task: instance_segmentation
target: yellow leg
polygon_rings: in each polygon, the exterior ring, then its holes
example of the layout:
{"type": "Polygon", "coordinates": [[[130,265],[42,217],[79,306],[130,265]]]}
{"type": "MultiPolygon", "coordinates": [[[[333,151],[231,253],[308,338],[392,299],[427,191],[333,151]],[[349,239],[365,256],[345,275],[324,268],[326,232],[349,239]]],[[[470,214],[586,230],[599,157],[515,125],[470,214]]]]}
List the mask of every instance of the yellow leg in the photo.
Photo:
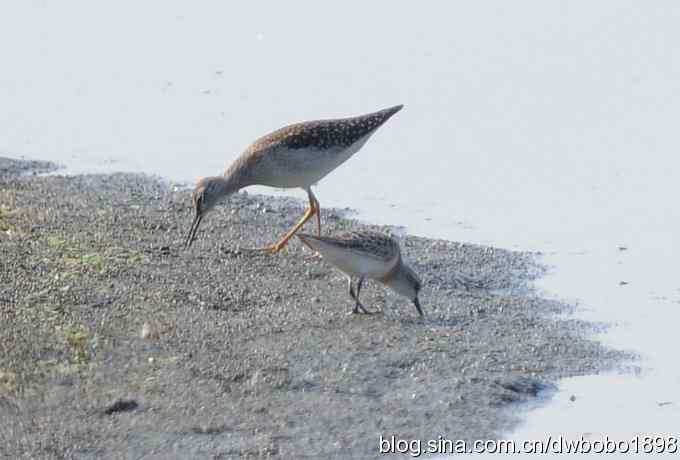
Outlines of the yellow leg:
{"type": "MultiPolygon", "coordinates": [[[[256,249],[255,250],[272,253],[276,253],[282,249],[295,234],[312,216],[316,215],[317,227],[317,232],[320,237],[321,232],[320,221],[320,209],[318,201],[311,191],[311,189],[307,189],[309,201],[309,208],[297,224],[292,227],[281,240],[274,244],[256,249]]],[[[314,250],[311,246],[307,245],[310,249],[314,250]]]]}
{"type": "MultiPolygon", "coordinates": [[[[314,210],[314,213],[316,217],[317,236],[321,236],[321,231],[320,212],[321,214],[320,206],[318,201],[312,192],[311,188],[307,189],[310,208],[314,210]]],[[[319,254],[310,245],[303,241],[303,243],[309,247],[315,254],[319,254]]]]}
{"type": "MultiPolygon", "coordinates": [[[[321,212],[320,205],[318,201],[311,191],[311,189],[307,189],[310,203],[310,207],[312,207],[315,209],[317,232],[317,236],[321,237],[321,227],[320,216],[321,212]]],[[[320,257],[320,254],[310,245],[303,241],[304,244],[310,249],[311,249],[315,256],[320,257]]]]}
{"type": "Polygon", "coordinates": [[[260,248],[256,248],[259,250],[272,253],[276,253],[282,249],[295,234],[315,213],[315,209],[310,207],[306,212],[298,223],[279,241],[273,245],[267,246],[260,248]]]}
{"type": "Polygon", "coordinates": [[[321,214],[320,206],[318,200],[311,194],[311,190],[309,191],[310,195],[310,205],[312,202],[312,197],[315,210],[317,229],[317,236],[321,237],[321,224],[320,220],[321,214]]]}
{"type": "Polygon", "coordinates": [[[321,214],[320,205],[317,199],[311,190],[311,188],[306,189],[308,194],[309,206],[314,210],[316,217],[317,236],[321,236],[321,224],[320,220],[321,214]]]}

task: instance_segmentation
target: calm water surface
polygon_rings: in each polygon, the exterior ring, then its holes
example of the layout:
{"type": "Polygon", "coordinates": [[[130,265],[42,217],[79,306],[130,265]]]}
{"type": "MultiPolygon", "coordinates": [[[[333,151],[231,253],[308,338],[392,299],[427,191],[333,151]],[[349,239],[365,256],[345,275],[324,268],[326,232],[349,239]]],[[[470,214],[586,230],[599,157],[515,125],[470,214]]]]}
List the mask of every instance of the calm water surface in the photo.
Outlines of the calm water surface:
{"type": "Polygon", "coordinates": [[[414,234],[542,252],[553,270],[538,286],[548,295],[578,304],[577,317],[612,324],[599,338],[608,345],[641,353],[640,371],[567,379],[549,405],[528,412],[525,423],[511,436],[522,438],[551,435],[628,437],[637,433],[680,434],[680,366],[676,351],[680,301],[675,238],[680,232],[680,212],[677,205],[680,102],[680,4],[673,1],[626,2],[615,0],[580,2],[495,0],[479,2],[239,2],[108,2],[43,1],[3,3],[0,7],[0,154],[52,160],[64,164],[69,172],[144,171],[184,182],[219,173],[255,138],[292,121],[364,113],[403,102],[406,108],[386,124],[357,155],[323,181],[316,190],[322,206],[352,207],[371,222],[404,225],[414,234]]]}

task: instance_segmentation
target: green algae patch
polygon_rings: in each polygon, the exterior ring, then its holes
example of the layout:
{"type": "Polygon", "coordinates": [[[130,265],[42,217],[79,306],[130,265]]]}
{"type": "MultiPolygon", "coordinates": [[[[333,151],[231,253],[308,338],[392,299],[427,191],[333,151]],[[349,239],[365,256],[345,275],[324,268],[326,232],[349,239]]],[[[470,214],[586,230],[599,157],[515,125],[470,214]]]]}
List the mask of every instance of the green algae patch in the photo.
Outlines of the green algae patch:
{"type": "Polygon", "coordinates": [[[89,351],[91,341],[91,337],[85,327],[80,325],[64,327],[61,331],[66,343],[72,354],[72,364],[85,364],[89,362],[91,358],[89,351]]]}
{"type": "Polygon", "coordinates": [[[17,376],[14,372],[4,369],[0,369],[0,394],[7,394],[12,393],[16,391],[18,386],[17,381],[17,376]]]}
{"type": "Polygon", "coordinates": [[[147,256],[141,251],[127,249],[114,246],[99,246],[82,241],[64,238],[58,235],[48,235],[45,239],[48,250],[48,256],[45,261],[52,264],[56,264],[62,271],[58,276],[68,278],[77,276],[79,272],[88,271],[104,274],[117,266],[135,266],[144,264],[148,262],[147,256]]]}

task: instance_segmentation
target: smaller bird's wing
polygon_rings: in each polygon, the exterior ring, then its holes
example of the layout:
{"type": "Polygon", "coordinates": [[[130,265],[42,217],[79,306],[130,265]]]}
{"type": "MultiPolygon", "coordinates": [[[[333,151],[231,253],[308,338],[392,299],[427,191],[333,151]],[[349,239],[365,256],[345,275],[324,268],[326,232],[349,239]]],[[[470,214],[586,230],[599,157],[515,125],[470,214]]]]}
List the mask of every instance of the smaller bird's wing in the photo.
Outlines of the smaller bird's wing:
{"type": "Polygon", "coordinates": [[[354,231],[345,233],[338,239],[339,243],[348,249],[353,251],[377,258],[386,262],[388,262],[400,257],[400,248],[397,242],[392,238],[386,235],[380,233],[367,231],[354,231]]]}
{"type": "Polygon", "coordinates": [[[323,236],[319,237],[306,234],[297,234],[301,239],[323,255],[331,249],[335,250],[339,250],[354,254],[363,258],[374,260],[380,263],[383,268],[383,276],[390,272],[401,263],[400,247],[396,240],[386,235],[380,233],[368,231],[354,231],[345,233],[335,237],[329,237],[323,236]]]}

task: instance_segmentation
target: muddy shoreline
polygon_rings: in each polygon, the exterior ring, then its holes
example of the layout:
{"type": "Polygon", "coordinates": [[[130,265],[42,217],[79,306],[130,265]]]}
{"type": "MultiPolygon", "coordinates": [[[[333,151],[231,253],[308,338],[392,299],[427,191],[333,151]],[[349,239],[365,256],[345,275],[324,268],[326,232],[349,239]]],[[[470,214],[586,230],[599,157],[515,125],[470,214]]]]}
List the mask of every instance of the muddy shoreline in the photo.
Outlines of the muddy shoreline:
{"type": "MultiPolygon", "coordinates": [[[[134,174],[65,176],[25,174],[52,168],[48,164],[0,158],[0,450],[3,458],[291,458],[361,459],[378,457],[379,436],[409,439],[496,439],[518,422],[515,403],[532,400],[562,377],[595,373],[610,368],[624,356],[587,339],[594,325],[555,317],[569,306],[539,297],[531,288],[532,280],[543,273],[533,254],[409,236],[402,238],[402,250],[425,283],[420,297],[427,319],[419,320],[411,304],[371,282],[361,291],[364,305],[383,310],[379,316],[354,315],[343,277],[295,240],[279,255],[265,255],[238,249],[272,243],[305,212],[303,202],[239,193],[206,218],[190,251],[181,248],[191,218],[189,191],[149,176],[134,174]],[[460,289],[459,274],[483,281],[484,289],[460,289]]],[[[334,210],[323,209],[324,234],[355,228],[389,230],[344,219],[334,210]]]]}

